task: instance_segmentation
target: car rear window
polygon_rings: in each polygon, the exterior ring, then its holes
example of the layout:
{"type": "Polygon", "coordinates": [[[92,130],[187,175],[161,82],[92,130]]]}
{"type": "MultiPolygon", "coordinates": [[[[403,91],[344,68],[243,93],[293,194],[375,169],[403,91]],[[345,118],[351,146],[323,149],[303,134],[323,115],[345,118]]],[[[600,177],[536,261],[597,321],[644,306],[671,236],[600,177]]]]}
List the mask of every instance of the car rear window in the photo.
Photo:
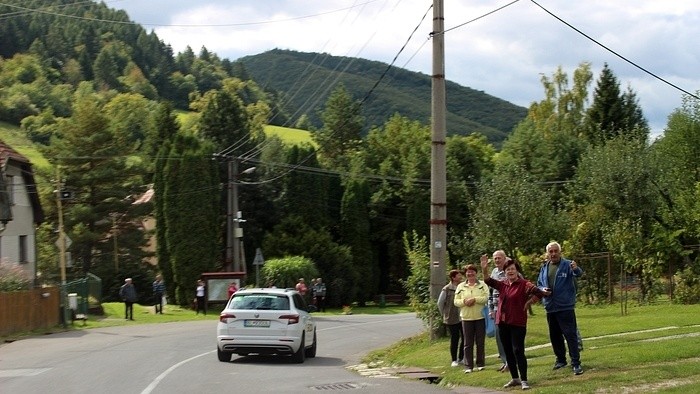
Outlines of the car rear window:
{"type": "Polygon", "coordinates": [[[250,310],[289,310],[289,301],[288,297],[284,295],[264,294],[234,294],[228,306],[229,309],[250,310]]]}

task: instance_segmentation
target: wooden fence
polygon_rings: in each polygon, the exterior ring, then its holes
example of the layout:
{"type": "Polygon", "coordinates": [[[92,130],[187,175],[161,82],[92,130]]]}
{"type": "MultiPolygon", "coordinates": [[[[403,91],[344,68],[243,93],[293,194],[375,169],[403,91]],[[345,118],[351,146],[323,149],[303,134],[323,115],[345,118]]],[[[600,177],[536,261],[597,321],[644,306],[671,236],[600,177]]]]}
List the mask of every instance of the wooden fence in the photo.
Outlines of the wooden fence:
{"type": "Polygon", "coordinates": [[[0,292],[0,336],[6,336],[14,333],[54,327],[60,323],[60,292],[58,287],[49,287],[45,288],[39,288],[25,291],[9,292],[0,292]]]}

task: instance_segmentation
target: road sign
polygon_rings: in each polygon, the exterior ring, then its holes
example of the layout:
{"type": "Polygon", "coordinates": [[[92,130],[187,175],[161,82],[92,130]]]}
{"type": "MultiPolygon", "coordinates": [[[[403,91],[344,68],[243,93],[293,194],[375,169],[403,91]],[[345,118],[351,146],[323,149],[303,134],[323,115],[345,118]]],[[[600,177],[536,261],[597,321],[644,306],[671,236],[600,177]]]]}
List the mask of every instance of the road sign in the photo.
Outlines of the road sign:
{"type": "MultiPolygon", "coordinates": [[[[71,244],[72,246],[72,241],[68,236],[67,234],[64,234],[65,246],[66,249],[70,248],[71,244]]],[[[59,239],[56,240],[55,245],[59,248],[61,248],[60,240],[60,236],[59,239]]]]}
{"type": "Polygon", "coordinates": [[[257,265],[264,265],[264,260],[261,249],[259,248],[256,249],[256,253],[253,263],[253,265],[259,266],[257,265]]]}

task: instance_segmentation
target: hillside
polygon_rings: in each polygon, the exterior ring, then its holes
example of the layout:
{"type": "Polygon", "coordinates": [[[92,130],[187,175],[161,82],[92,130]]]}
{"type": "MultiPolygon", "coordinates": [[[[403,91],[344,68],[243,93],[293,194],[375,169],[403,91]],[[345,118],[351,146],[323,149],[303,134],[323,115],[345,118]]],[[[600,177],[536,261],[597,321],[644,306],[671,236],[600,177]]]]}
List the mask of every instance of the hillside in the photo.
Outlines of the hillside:
{"type": "MultiPolygon", "coordinates": [[[[387,64],[363,59],[331,56],[326,54],[308,53],[276,49],[267,52],[238,59],[244,66],[251,78],[266,89],[277,93],[294,122],[299,115],[305,112],[314,126],[320,127],[319,113],[336,84],[342,83],[355,99],[362,100],[380,78],[387,68],[387,64]]],[[[503,141],[517,123],[525,117],[527,110],[491,95],[448,81],[446,85],[447,93],[447,130],[449,135],[455,134],[464,135],[478,132],[486,135],[489,141],[496,143],[503,141]]],[[[364,104],[363,113],[369,126],[381,125],[395,113],[429,124],[431,114],[431,78],[424,74],[392,67],[364,104]]]]}

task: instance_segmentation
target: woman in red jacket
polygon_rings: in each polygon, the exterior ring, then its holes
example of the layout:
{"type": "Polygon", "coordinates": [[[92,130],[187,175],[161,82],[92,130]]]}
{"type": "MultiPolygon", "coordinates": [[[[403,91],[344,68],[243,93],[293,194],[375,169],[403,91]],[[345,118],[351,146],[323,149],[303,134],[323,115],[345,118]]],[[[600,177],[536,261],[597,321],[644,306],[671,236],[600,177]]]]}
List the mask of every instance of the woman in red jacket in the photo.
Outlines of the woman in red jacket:
{"type": "Polygon", "coordinates": [[[495,321],[499,329],[499,333],[506,355],[507,363],[512,379],[502,387],[506,388],[520,385],[523,390],[530,389],[527,379],[527,360],[525,356],[525,342],[527,319],[527,311],[530,304],[538,302],[541,297],[547,296],[551,293],[537,288],[534,284],[519,275],[519,264],[511,259],[507,260],[504,266],[506,278],[502,281],[496,280],[490,277],[487,271],[489,260],[487,255],[483,255],[480,260],[484,281],[489,286],[499,291],[498,307],[495,321]]]}

